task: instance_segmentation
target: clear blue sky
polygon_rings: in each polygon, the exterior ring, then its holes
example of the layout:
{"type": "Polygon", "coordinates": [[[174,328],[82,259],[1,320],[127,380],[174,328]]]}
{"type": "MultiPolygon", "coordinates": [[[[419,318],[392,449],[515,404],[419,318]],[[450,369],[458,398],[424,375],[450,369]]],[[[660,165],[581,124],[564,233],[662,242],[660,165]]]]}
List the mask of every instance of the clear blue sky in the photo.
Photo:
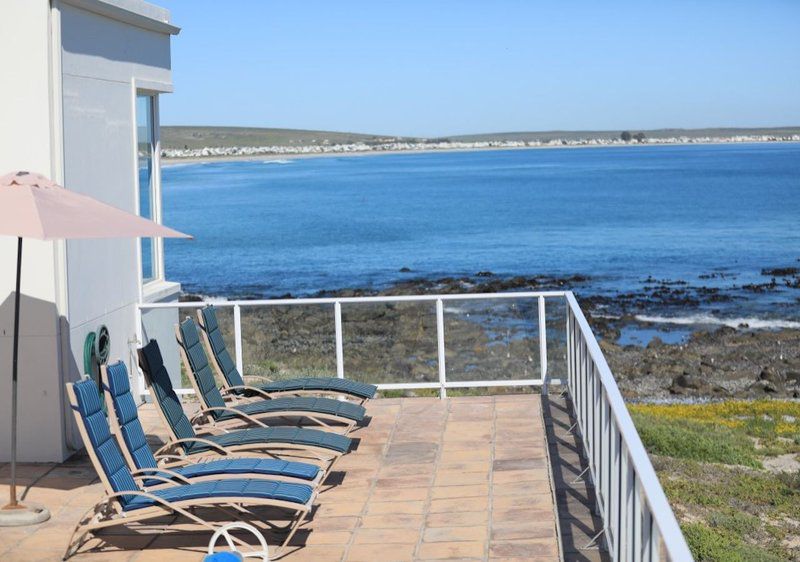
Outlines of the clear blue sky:
{"type": "Polygon", "coordinates": [[[284,127],[427,136],[485,132],[534,130],[637,129],[675,127],[800,125],[800,0],[611,1],[582,0],[452,0],[353,1],[153,0],[171,10],[174,23],[183,29],[172,41],[175,93],[162,97],[162,124],[284,127]]]}

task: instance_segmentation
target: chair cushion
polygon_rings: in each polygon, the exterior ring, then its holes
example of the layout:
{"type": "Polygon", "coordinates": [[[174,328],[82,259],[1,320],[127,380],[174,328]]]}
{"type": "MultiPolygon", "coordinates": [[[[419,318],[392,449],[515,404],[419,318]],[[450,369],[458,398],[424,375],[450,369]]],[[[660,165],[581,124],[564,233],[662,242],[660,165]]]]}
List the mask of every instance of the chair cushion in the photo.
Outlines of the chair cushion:
{"type": "MultiPolygon", "coordinates": [[[[103,473],[109,482],[114,492],[122,492],[139,489],[132,476],[116,441],[110,433],[108,422],[102,408],[96,383],[92,380],[84,380],[73,385],[77,403],[73,407],[78,413],[89,440],[84,446],[94,451],[100,466],[95,465],[96,470],[103,473]]],[[[128,496],[121,496],[120,502],[124,507],[132,498],[128,496]]]]}
{"type": "MultiPolygon", "coordinates": [[[[168,502],[182,502],[212,498],[240,498],[245,499],[279,500],[304,505],[311,499],[313,492],[312,488],[306,485],[266,480],[244,479],[230,479],[173,486],[167,488],[150,490],[150,493],[168,502]]],[[[124,509],[129,511],[157,505],[153,500],[138,495],[126,505],[124,509]]]]}
{"type": "Polygon", "coordinates": [[[205,331],[208,337],[213,354],[229,386],[243,386],[244,382],[239,372],[226,347],[224,339],[220,330],[215,308],[211,305],[201,310],[205,331]]]}
{"type": "Polygon", "coordinates": [[[190,368],[190,374],[194,379],[201,394],[200,398],[206,407],[221,407],[226,404],[219,390],[202,344],[196,322],[191,318],[186,318],[179,326],[181,337],[181,344],[186,354],[190,368]]]}
{"type": "Polygon", "coordinates": [[[171,431],[176,439],[182,439],[192,437],[196,434],[182,407],[180,400],[174,390],[163,360],[157,341],[153,338],[143,348],[139,349],[139,362],[142,370],[148,380],[150,388],[154,391],[156,402],[167,420],[171,431]]]}
{"type": "Polygon", "coordinates": [[[304,390],[309,391],[323,391],[348,394],[362,398],[369,399],[373,398],[377,391],[377,386],[352,380],[334,377],[302,377],[297,378],[275,381],[261,385],[260,388],[266,392],[279,392],[304,390]]]}
{"type": "MultiPolygon", "coordinates": [[[[349,402],[327,398],[311,397],[283,397],[234,406],[233,408],[246,414],[257,417],[261,414],[280,412],[312,412],[337,416],[358,422],[364,419],[365,410],[362,406],[349,402]]],[[[237,419],[234,413],[224,413],[217,417],[218,420],[237,419]]]]}
{"type": "Polygon", "coordinates": [[[268,476],[283,476],[309,480],[314,480],[320,472],[319,467],[311,464],[299,462],[293,462],[270,458],[237,458],[235,459],[222,459],[196,463],[177,468],[170,469],[185,477],[192,478],[203,476],[241,474],[268,476]]]}
{"type": "MultiPolygon", "coordinates": [[[[223,447],[250,446],[269,448],[270,444],[286,444],[318,447],[341,453],[349,451],[352,442],[350,438],[339,434],[310,429],[291,427],[271,427],[244,429],[218,435],[202,435],[201,437],[223,447]]],[[[207,451],[209,447],[201,443],[194,443],[186,448],[186,453],[193,454],[207,451]]]]}
{"type": "Polygon", "coordinates": [[[132,457],[137,468],[153,468],[157,466],[157,462],[146,440],[145,434],[138,417],[138,410],[130,390],[128,371],[124,363],[120,361],[107,367],[108,388],[106,389],[112,399],[113,411],[121,430],[124,444],[132,457]]]}

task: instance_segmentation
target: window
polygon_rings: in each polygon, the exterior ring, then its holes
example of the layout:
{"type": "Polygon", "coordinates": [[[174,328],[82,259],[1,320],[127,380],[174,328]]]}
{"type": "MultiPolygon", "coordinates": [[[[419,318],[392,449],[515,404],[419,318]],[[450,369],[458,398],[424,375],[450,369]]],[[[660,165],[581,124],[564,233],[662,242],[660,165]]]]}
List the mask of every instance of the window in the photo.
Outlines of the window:
{"type": "MultiPolygon", "coordinates": [[[[152,220],[158,220],[157,212],[158,192],[156,188],[157,172],[155,124],[155,104],[156,96],[152,95],[137,94],[136,101],[137,170],[138,174],[139,215],[152,220]]],[[[155,238],[142,238],[141,242],[141,274],[143,284],[155,280],[159,275],[158,258],[159,252],[155,238]]]]}

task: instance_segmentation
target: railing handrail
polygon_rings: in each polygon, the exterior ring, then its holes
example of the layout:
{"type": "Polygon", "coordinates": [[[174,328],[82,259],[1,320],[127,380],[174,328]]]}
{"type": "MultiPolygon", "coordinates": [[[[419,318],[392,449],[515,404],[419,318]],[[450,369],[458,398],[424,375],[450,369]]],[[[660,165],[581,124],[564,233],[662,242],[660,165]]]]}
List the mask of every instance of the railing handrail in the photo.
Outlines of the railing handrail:
{"type": "Polygon", "coordinates": [[[139,308],[143,310],[165,308],[201,308],[211,304],[218,307],[249,306],[313,305],[333,304],[340,303],[345,304],[402,302],[449,301],[480,300],[513,299],[546,297],[565,297],[567,291],[521,291],[519,292],[486,293],[433,294],[417,295],[385,295],[375,296],[290,298],[247,300],[194,301],[159,303],[140,303],[139,308]]]}
{"type": "Polygon", "coordinates": [[[572,291],[566,291],[566,299],[580,330],[583,334],[588,352],[595,365],[610,408],[618,430],[627,449],[634,472],[639,480],[645,500],[649,506],[654,521],[660,532],[663,544],[671,559],[676,561],[693,560],[691,552],[661,485],[610,369],[595,337],[572,291]]]}

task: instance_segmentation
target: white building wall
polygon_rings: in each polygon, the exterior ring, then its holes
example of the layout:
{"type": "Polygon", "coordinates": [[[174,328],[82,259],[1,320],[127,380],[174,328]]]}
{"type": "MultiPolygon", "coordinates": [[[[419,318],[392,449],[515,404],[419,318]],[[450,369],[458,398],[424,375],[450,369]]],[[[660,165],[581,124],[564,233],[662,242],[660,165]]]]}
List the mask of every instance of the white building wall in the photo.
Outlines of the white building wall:
{"type": "MultiPolygon", "coordinates": [[[[63,78],[64,182],[71,188],[133,213],[138,211],[135,99],[137,88],[164,92],[171,91],[170,36],[131,25],[77,7],[65,5],[61,10],[61,65],[63,78]]],[[[69,374],[70,380],[82,374],[83,343],[87,334],[102,324],[108,327],[111,337],[111,361],[119,359],[127,362],[134,390],[137,386],[135,349],[137,345],[136,306],[140,298],[138,241],[129,239],[68,241],[67,246],[67,280],[69,300],[69,330],[72,355],[75,359],[69,374]]],[[[173,324],[177,321],[177,312],[172,312],[173,324]]],[[[176,362],[168,368],[178,369],[176,362]]],[[[175,289],[168,296],[176,296],[175,289]]]]}
{"type": "MultiPolygon", "coordinates": [[[[28,170],[53,175],[50,92],[51,78],[50,74],[49,3],[44,1],[3,0],[0,4],[0,67],[4,76],[0,90],[0,175],[16,170],[28,170]]],[[[34,461],[59,460],[64,457],[62,384],[59,366],[58,310],[54,243],[25,240],[23,257],[18,398],[19,402],[18,453],[20,458],[34,461]]],[[[16,249],[16,239],[0,235],[0,372],[0,461],[7,460],[10,454],[11,377],[16,249]]]]}
{"type": "MultiPolygon", "coordinates": [[[[0,66],[20,87],[0,89],[0,174],[19,168],[42,172],[78,192],[84,193],[130,212],[137,212],[135,129],[135,96],[137,87],[155,92],[171,92],[170,49],[170,26],[158,25],[168,19],[168,12],[137,0],[54,0],[52,11],[48,0],[3,0],[0,4],[0,66]],[[25,132],[21,139],[5,134],[10,128],[25,132]]],[[[83,344],[86,334],[104,323],[111,331],[111,358],[125,360],[135,381],[136,305],[140,298],[140,266],[136,239],[70,241],[51,243],[25,241],[20,378],[19,459],[29,461],[61,461],[81,444],[65,399],[64,382],[78,380],[83,372],[83,344]]],[[[10,391],[11,339],[13,300],[13,267],[0,268],[0,393],[0,461],[8,460],[10,441],[10,391]]],[[[13,264],[16,241],[0,237],[0,263],[13,264]]],[[[179,286],[161,282],[159,299],[174,299],[179,286]]]]}

